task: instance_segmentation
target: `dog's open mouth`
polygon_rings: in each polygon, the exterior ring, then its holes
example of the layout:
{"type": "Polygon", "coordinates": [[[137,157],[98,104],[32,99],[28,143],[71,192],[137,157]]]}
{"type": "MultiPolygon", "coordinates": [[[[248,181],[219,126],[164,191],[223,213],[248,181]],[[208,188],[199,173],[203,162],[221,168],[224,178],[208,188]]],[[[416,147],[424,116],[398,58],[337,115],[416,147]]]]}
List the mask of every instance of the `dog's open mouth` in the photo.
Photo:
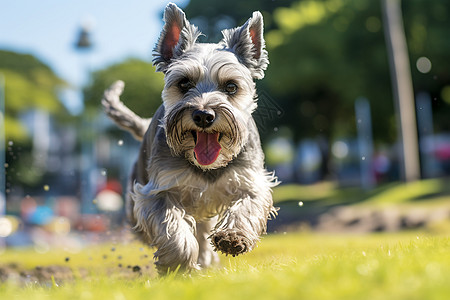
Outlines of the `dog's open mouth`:
{"type": "Polygon", "coordinates": [[[215,162],[218,157],[220,153],[221,149],[219,142],[223,134],[215,133],[209,133],[202,131],[191,131],[194,138],[195,143],[194,152],[195,157],[198,163],[205,166],[210,165],[215,162]]]}

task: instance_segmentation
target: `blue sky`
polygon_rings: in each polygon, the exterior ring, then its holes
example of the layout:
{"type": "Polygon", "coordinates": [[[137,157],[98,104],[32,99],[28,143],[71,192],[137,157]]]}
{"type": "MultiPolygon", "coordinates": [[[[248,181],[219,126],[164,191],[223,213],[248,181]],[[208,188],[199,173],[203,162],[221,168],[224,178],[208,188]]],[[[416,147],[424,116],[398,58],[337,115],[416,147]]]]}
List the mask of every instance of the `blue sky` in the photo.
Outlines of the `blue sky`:
{"type": "MultiPolygon", "coordinates": [[[[81,111],[79,90],[75,89],[86,83],[88,71],[102,68],[115,62],[119,62],[128,57],[136,57],[151,61],[151,52],[162,27],[161,12],[169,0],[134,0],[120,1],[114,0],[106,1],[84,0],[16,0],[12,1],[0,0],[0,49],[32,54],[50,66],[56,74],[74,86],[73,90],[66,91],[61,99],[72,112],[77,113],[81,111]],[[74,48],[80,27],[83,22],[92,22],[92,39],[94,46],[92,50],[86,53],[81,53],[74,48]]],[[[185,6],[189,0],[173,1],[181,7],[185,6]]]]}

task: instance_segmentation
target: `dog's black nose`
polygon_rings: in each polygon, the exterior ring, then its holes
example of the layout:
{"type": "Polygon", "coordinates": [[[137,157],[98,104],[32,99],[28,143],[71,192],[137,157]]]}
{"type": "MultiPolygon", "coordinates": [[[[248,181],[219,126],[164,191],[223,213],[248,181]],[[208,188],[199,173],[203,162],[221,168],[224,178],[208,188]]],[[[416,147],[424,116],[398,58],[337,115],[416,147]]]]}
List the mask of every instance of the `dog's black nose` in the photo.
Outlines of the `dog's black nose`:
{"type": "Polygon", "coordinates": [[[215,115],[214,111],[210,109],[205,109],[207,110],[195,110],[192,115],[193,120],[196,125],[202,128],[206,128],[210,126],[211,126],[215,119],[215,115]]]}

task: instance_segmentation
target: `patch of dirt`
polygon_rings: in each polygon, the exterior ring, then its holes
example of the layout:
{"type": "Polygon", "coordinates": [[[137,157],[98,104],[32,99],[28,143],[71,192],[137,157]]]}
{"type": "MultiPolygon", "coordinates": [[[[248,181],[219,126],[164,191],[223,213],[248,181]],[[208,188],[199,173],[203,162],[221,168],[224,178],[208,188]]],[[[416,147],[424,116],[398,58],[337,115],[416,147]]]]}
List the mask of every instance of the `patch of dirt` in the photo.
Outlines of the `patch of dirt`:
{"type": "MultiPolygon", "coordinates": [[[[0,284],[5,282],[20,285],[34,285],[53,286],[53,281],[58,285],[63,283],[72,282],[78,278],[95,278],[95,269],[89,270],[85,268],[76,268],[76,269],[63,265],[37,266],[31,269],[27,268],[15,263],[10,263],[8,264],[0,264],[0,284]]],[[[131,265],[127,266],[121,266],[119,263],[118,267],[111,270],[107,270],[107,274],[111,274],[115,278],[127,278],[132,279],[144,275],[150,275],[155,272],[148,266],[131,265]]],[[[100,272],[106,272],[103,268],[100,272]]]]}

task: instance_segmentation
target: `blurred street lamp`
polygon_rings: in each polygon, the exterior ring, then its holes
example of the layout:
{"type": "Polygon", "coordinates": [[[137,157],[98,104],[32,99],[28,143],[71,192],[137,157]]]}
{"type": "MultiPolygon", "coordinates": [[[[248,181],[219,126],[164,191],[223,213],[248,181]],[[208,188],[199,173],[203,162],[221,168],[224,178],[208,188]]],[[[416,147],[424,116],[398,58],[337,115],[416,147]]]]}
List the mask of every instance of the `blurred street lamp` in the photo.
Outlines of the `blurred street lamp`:
{"type": "MultiPolygon", "coordinates": [[[[96,211],[95,205],[92,202],[94,198],[95,188],[93,181],[95,181],[95,174],[94,145],[90,131],[93,128],[92,123],[88,114],[84,113],[82,116],[81,132],[82,148],[81,158],[80,175],[81,213],[95,213],[96,211]]],[[[75,48],[81,53],[92,49],[93,44],[91,40],[92,24],[91,20],[84,20],[81,25],[75,45],[75,48]]],[[[88,67],[84,67],[83,72],[87,71],[88,67]]],[[[82,88],[80,85],[80,95],[82,95],[82,88]]],[[[83,103],[85,99],[81,99],[83,103]]]]}
{"type": "Polygon", "coordinates": [[[79,50],[86,50],[91,49],[93,45],[91,41],[92,21],[90,20],[84,20],[81,25],[79,32],[78,38],[75,44],[76,49],[79,50]]]}
{"type": "Polygon", "coordinates": [[[92,44],[90,40],[90,33],[88,29],[84,27],[82,27],[80,31],[78,40],[76,43],[76,48],[79,49],[88,49],[92,47],[92,44]]]}

